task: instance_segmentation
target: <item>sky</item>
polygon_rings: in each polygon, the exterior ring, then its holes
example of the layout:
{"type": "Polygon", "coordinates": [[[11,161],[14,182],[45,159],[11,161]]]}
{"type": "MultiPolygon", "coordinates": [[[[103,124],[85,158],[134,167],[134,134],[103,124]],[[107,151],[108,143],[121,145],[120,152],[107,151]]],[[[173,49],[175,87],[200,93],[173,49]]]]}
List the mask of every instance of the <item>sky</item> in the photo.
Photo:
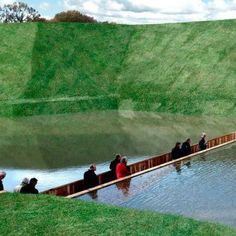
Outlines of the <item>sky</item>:
{"type": "MultiPolygon", "coordinates": [[[[232,19],[236,19],[236,0],[41,0],[21,0],[36,9],[43,17],[51,18],[58,12],[70,10],[77,10],[83,13],[91,16],[100,21],[106,21],[127,24],[147,24],[166,23],[181,22],[202,21],[209,20],[232,19]]],[[[14,0],[0,0],[0,5],[14,2],[14,0]]]]}

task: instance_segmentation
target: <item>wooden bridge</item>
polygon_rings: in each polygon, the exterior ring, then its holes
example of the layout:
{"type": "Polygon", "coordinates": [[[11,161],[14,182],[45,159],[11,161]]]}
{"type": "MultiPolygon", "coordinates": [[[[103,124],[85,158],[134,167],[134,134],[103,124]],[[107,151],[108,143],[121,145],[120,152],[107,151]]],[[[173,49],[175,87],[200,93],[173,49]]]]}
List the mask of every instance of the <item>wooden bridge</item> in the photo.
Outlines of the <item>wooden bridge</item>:
{"type": "Polygon", "coordinates": [[[98,175],[99,185],[93,188],[87,189],[85,187],[83,179],[70,183],[57,187],[53,188],[43,192],[42,193],[55,195],[59,196],[63,196],[69,198],[74,198],[111,185],[146,173],[168,165],[186,161],[187,160],[202,153],[208,152],[217,148],[219,148],[232,143],[236,141],[236,132],[212,139],[208,141],[208,148],[203,151],[199,151],[198,144],[191,146],[192,154],[178,159],[179,160],[172,160],[171,153],[167,153],[162,155],[152,157],[148,159],[129,165],[131,175],[121,179],[114,179],[112,176],[111,171],[105,172],[98,175]]]}

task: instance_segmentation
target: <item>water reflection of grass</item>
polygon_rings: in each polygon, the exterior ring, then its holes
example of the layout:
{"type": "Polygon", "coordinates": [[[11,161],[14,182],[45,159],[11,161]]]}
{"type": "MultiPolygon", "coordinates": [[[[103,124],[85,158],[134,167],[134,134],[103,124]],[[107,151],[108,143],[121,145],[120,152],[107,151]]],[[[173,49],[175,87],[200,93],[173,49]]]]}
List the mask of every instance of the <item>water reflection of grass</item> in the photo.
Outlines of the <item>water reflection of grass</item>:
{"type": "Polygon", "coordinates": [[[115,153],[119,152],[126,155],[131,156],[153,155],[168,152],[177,140],[184,141],[187,137],[191,137],[193,142],[197,142],[200,134],[204,130],[210,138],[231,132],[235,129],[236,121],[226,118],[200,117],[195,117],[179,115],[172,115],[155,113],[133,112],[111,112],[97,112],[47,116],[36,116],[13,119],[1,118],[0,127],[0,166],[4,167],[39,168],[47,169],[54,168],[58,168],[88,164],[92,162],[100,163],[112,159],[115,153]]]}
{"type": "Polygon", "coordinates": [[[30,196],[15,194],[0,194],[1,208],[0,235],[16,234],[25,235],[114,235],[176,235],[187,236],[191,235],[200,236],[222,235],[227,236],[236,234],[235,230],[225,226],[213,224],[205,222],[201,222],[178,216],[166,215],[148,212],[144,212],[122,208],[112,207],[98,204],[53,197],[51,196],[30,196]]]}

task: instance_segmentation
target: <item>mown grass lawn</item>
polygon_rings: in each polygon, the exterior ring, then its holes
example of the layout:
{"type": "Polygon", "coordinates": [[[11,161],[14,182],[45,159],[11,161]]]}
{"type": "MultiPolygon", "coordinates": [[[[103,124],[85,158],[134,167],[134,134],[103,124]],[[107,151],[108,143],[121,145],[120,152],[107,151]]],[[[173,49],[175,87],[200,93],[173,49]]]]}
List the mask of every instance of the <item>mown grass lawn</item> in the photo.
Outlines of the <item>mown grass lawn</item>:
{"type": "Polygon", "coordinates": [[[200,236],[218,236],[216,235],[229,236],[236,235],[236,231],[225,226],[197,221],[178,216],[166,215],[149,212],[145,212],[134,210],[103,205],[90,202],[85,202],[43,195],[0,194],[0,201],[1,202],[0,209],[1,214],[0,227],[0,234],[3,235],[160,235],[187,236],[191,235],[200,236]]]}

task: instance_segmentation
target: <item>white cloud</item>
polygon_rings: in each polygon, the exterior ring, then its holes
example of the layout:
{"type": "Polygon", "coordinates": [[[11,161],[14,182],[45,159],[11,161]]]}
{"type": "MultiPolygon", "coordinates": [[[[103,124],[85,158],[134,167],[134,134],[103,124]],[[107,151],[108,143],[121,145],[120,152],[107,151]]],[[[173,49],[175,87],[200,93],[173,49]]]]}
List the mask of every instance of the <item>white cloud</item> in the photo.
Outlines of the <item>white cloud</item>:
{"type": "Polygon", "coordinates": [[[89,12],[93,14],[98,14],[99,12],[99,4],[96,3],[92,1],[85,1],[82,6],[83,6],[83,8],[84,10],[89,12]]]}
{"type": "Polygon", "coordinates": [[[6,4],[11,4],[15,1],[13,0],[0,0],[0,6],[2,6],[6,4]]]}
{"type": "Polygon", "coordinates": [[[43,10],[47,10],[50,9],[51,6],[50,5],[48,2],[43,2],[39,5],[39,9],[43,10]]]}
{"type": "Polygon", "coordinates": [[[209,4],[209,9],[217,11],[228,10],[230,7],[230,5],[223,0],[215,0],[211,2],[209,2],[208,6],[209,4]]]}
{"type": "Polygon", "coordinates": [[[236,18],[236,0],[209,0],[207,1],[199,0],[137,0],[69,0],[63,0],[64,6],[64,10],[78,10],[86,14],[90,15],[99,20],[106,20],[121,23],[135,24],[152,23],[176,22],[191,21],[196,21],[216,19],[229,19],[236,18]]]}

